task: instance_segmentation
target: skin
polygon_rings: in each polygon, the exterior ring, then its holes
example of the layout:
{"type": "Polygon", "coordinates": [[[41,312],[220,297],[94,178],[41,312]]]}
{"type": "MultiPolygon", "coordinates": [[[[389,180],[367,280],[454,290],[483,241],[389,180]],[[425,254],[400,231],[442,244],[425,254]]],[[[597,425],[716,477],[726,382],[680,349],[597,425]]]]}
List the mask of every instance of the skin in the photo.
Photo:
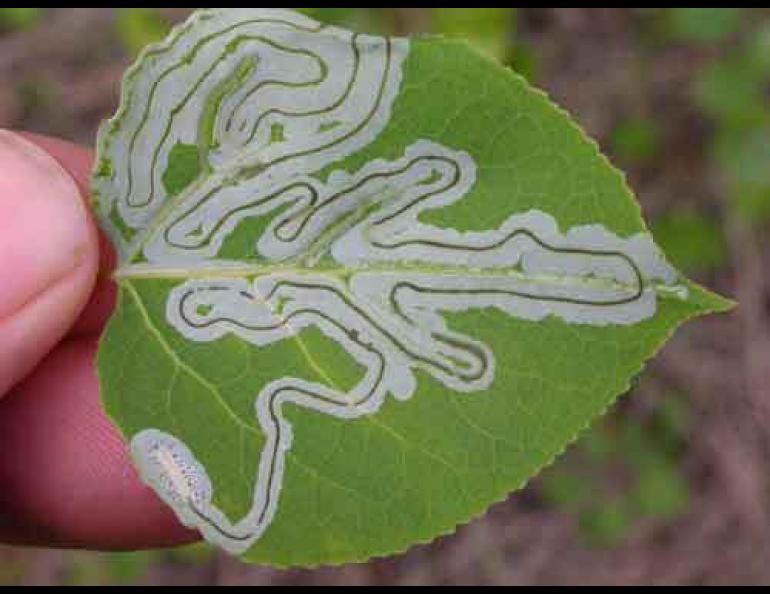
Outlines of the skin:
{"type": "Polygon", "coordinates": [[[110,277],[114,258],[106,240],[98,232],[87,207],[87,191],[92,159],[90,152],[62,141],[0,130],[0,377],[0,541],[9,544],[113,550],[132,550],[171,546],[196,540],[197,536],[183,529],[150,489],[142,485],[132,465],[124,439],[106,417],[101,406],[94,362],[98,340],[115,305],[115,289],[110,277]]]}

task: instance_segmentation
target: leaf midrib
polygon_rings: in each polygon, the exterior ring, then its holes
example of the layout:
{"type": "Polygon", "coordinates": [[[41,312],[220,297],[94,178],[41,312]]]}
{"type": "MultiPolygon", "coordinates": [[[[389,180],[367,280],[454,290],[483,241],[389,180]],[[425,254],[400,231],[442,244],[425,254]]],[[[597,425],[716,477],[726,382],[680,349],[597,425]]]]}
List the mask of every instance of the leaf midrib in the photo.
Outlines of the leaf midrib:
{"type": "MultiPolygon", "coordinates": [[[[195,268],[157,266],[153,265],[136,265],[124,267],[115,272],[114,277],[119,283],[148,280],[162,280],[241,279],[256,278],[278,275],[321,276],[344,280],[362,274],[418,274],[433,275],[454,278],[488,278],[493,277],[515,279],[547,286],[570,286],[611,290],[639,290],[636,284],[595,277],[584,277],[564,275],[535,275],[527,274],[515,269],[503,269],[467,268],[448,266],[433,266],[402,264],[380,264],[363,267],[344,267],[335,265],[311,267],[293,265],[251,264],[235,261],[230,262],[213,262],[197,264],[195,268]]],[[[676,288],[664,283],[649,282],[650,286],[663,296],[675,293],[676,288]]]]}

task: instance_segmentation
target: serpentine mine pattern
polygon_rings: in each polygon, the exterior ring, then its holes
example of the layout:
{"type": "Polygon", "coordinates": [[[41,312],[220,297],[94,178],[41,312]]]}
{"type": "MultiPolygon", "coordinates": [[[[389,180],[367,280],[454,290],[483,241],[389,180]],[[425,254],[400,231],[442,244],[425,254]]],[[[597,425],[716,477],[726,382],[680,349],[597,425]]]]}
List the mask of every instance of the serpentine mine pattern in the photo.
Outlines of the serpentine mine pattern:
{"type": "Polygon", "coordinates": [[[539,321],[553,315],[569,323],[600,326],[638,324],[657,313],[657,285],[675,290],[678,279],[647,235],[623,240],[598,225],[576,228],[564,234],[549,214],[534,212],[513,215],[499,229],[469,233],[422,224],[421,214],[455,204],[473,189],[478,170],[471,154],[427,141],[416,142],[398,161],[373,161],[354,174],[338,171],[323,181],[314,175],[371,144],[387,126],[400,89],[410,42],[347,33],[281,9],[204,10],[163,45],[150,50],[129,77],[121,111],[101,134],[101,154],[110,158],[96,182],[102,213],[121,252],[124,278],[195,278],[174,289],[167,304],[167,322],[190,342],[209,343],[233,335],[259,348],[295,337],[312,326],[340,345],[367,372],[354,389],[343,394],[330,387],[286,376],[261,389],[256,400],[256,415],[265,439],[250,514],[235,524],[215,506],[212,482],[190,449],[172,435],[149,429],[133,438],[133,452],[145,480],[156,489],[187,526],[200,530],[209,541],[239,555],[259,541],[276,516],[293,434],[282,410],[290,404],[345,420],[376,414],[390,395],[405,402],[417,393],[416,371],[425,371],[452,391],[471,394],[486,391],[494,383],[496,360],[488,345],[451,331],[441,313],[495,308],[521,320],[539,321]],[[251,266],[217,259],[227,239],[248,220],[267,217],[271,222],[254,247],[263,264],[251,266]],[[198,148],[202,172],[179,196],[168,197],[163,180],[179,144],[198,148]]]}

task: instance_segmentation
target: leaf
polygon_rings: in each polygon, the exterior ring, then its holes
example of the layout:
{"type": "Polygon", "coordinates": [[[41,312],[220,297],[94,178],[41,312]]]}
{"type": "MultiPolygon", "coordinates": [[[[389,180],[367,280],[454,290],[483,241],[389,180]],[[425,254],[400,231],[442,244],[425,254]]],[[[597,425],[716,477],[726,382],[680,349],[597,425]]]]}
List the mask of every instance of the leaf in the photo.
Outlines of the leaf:
{"type": "Polygon", "coordinates": [[[514,31],[517,20],[517,14],[516,9],[508,8],[432,8],[436,32],[449,37],[457,37],[470,40],[475,47],[500,60],[505,60],[509,55],[514,36],[514,31]]]}
{"type": "Polygon", "coordinates": [[[743,9],[737,8],[670,8],[669,13],[671,33],[675,38],[697,44],[707,44],[721,42],[740,29],[743,16],[743,9]]]}
{"type": "Polygon", "coordinates": [[[115,26],[117,36],[127,51],[134,55],[138,54],[149,44],[162,40],[169,33],[169,26],[165,19],[156,9],[148,8],[123,8],[118,10],[115,26]]]}
{"type": "Polygon", "coordinates": [[[748,221],[755,223],[768,220],[770,216],[770,172],[767,167],[767,163],[770,158],[770,123],[751,130],[743,131],[724,131],[715,144],[716,161],[721,167],[728,195],[737,213],[748,221]]]}
{"type": "Polygon", "coordinates": [[[198,529],[210,542],[251,562],[285,566],[336,564],[392,554],[452,532],[519,488],[548,464],[615,400],[678,324],[703,313],[727,309],[728,303],[687,282],[666,263],[647,232],[623,178],[563,112],[514,74],[456,41],[384,39],[349,33],[281,9],[216,9],[199,12],[164,43],[148,50],[127,76],[121,110],[101,131],[94,187],[96,208],[120,252],[121,305],[102,344],[99,365],[106,407],[131,443],[141,474],[188,526],[198,529]]]}
{"type": "Polygon", "coordinates": [[[653,228],[660,245],[664,248],[669,257],[680,269],[693,274],[716,272],[727,264],[729,257],[727,240],[719,221],[714,218],[691,209],[680,209],[668,212],[655,221],[653,228]]]}
{"type": "Polygon", "coordinates": [[[13,31],[28,30],[32,28],[40,22],[44,15],[44,10],[40,8],[0,8],[0,30],[8,30],[13,31]]]}
{"type": "Polygon", "coordinates": [[[738,130],[753,129],[767,120],[767,104],[765,95],[767,82],[767,70],[745,56],[738,54],[721,59],[708,66],[698,75],[695,86],[695,100],[704,112],[718,120],[725,126],[738,130]]]}
{"type": "Polygon", "coordinates": [[[321,22],[342,27],[349,26],[368,21],[368,14],[364,14],[364,11],[369,12],[373,9],[347,8],[306,8],[299,9],[302,14],[321,22]]]}
{"type": "Polygon", "coordinates": [[[639,165],[648,163],[660,153],[660,132],[655,122],[649,120],[643,117],[632,117],[620,123],[614,132],[612,138],[612,152],[622,161],[639,165]]]}

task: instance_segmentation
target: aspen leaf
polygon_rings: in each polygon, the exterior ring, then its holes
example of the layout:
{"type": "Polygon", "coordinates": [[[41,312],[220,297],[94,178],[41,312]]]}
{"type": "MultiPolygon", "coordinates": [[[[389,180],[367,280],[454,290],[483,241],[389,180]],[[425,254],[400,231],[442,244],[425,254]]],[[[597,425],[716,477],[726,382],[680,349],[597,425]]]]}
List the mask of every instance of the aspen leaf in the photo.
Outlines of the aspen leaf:
{"type": "Polygon", "coordinates": [[[186,524],[217,546],[250,562],[286,566],[311,566],[369,560],[451,533],[521,487],[556,457],[621,394],[680,323],[730,305],[683,279],[655,245],[624,179],[566,115],[524,80],[458,40],[388,39],[344,31],[284,9],[240,8],[200,10],[161,44],[148,48],[126,77],[121,109],[101,130],[94,188],[96,207],[120,254],[120,305],[102,345],[99,363],[106,408],[130,442],[141,475],[186,524]]]}

